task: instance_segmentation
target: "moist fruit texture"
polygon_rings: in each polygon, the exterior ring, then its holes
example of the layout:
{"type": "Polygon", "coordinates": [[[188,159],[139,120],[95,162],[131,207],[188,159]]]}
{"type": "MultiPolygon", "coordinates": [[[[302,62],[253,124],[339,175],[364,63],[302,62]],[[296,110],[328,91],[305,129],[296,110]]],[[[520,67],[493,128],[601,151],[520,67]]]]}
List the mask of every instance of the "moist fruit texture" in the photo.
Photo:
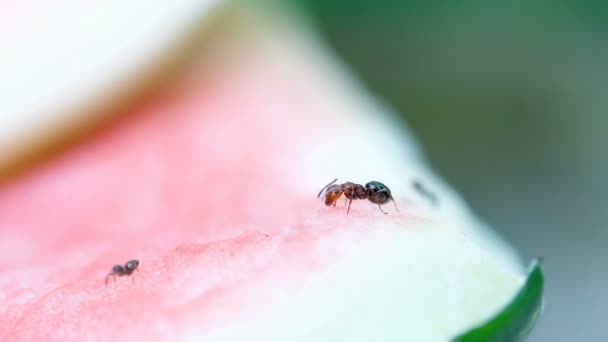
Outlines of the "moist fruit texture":
{"type": "Polygon", "coordinates": [[[0,191],[0,340],[170,340],[199,339],[219,341],[368,340],[444,340],[485,319],[510,300],[520,284],[520,273],[501,249],[490,246],[462,211],[450,194],[419,164],[416,150],[381,112],[311,41],[311,37],[283,29],[261,30],[259,21],[239,17],[240,26],[231,22],[218,44],[189,73],[157,97],[141,105],[112,128],[94,136],[65,153],[4,185],[0,191]],[[349,216],[340,200],[337,207],[326,207],[315,195],[332,177],[363,183],[377,179],[390,187],[401,212],[387,204],[385,216],[369,201],[354,201],[349,216]],[[414,175],[426,177],[443,202],[438,210],[409,190],[414,175]],[[114,265],[138,258],[140,271],[104,286],[104,279],[114,265]]]}

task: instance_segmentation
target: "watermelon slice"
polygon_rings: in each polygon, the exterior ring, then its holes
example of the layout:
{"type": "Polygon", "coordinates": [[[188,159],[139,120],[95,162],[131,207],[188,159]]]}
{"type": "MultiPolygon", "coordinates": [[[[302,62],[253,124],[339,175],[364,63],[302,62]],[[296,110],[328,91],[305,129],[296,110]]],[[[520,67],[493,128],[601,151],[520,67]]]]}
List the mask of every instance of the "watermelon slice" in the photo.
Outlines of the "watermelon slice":
{"type": "Polygon", "coordinates": [[[208,32],[201,52],[176,80],[134,108],[112,126],[3,185],[0,191],[0,341],[102,340],[301,341],[445,341],[481,325],[504,308],[515,308],[482,334],[468,340],[485,340],[517,334],[492,335],[507,326],[518,333],[533,322],[543,290],[532,293],[535,300],[522,302],[517,294],[524,287],[526,275],[516,254],[468,211],[460,199],[426,167],[417,145],[387,108],[373,99],[321,45],[306,23],[287,9],[230,7],[208,32]],[[335,207],[327,207],[315,195],[332,178],[364,184],[375,179],[390,187],[400,212],[387,204],[384,215],[374,204],[364,200],[354,201],[348,215],[342,201],[335,207]],[[139,272],[103,284],[113,265],[139,259],[139,272]],[[436,204],[411,185],[417,181],[436,196],[436,204]]]}

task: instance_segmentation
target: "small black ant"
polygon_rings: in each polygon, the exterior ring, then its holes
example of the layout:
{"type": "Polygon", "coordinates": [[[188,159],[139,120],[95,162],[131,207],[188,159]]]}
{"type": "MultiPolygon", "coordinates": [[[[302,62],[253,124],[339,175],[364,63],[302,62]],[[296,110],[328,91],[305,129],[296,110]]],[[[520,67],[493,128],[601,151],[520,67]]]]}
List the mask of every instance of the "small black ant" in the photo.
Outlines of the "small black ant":
{"type": "Polygon", "coordinates": [[[127,262],[124,266],[120,265],[116,265],[112,268],[112,272],[107,275],[105,279],[105,284],[107,285],[109,277],[111,276],[114,278],[114,282],[116,282],[116,276],[122,277],[123,276],[130,276],[134,271],[138,269],[139,261],[135,259],[127,262]]]}
{"type": "Polygon", "coordinates": [[[381,205],[393,200],[396,210],[399,211],[389,188],[382,183],[375,181],[368,182],[365,186],[356,183],[348,182],[341,184],[333,184],[338,180],[336,178],[322,189],[319,193],[318,198],[320,197],[324,190],[326,190],[325,197],[325,202],[326,206],[332,205],[335,207],[337,200],[343,195],[345,196],[345,200],[349,200],[347,214],[349,213],[350,207],[353,200],[362,199],[367,199],[371,202],[378,205],[380,211],[387,215],[387,213],[382,210],[381,205]]]}

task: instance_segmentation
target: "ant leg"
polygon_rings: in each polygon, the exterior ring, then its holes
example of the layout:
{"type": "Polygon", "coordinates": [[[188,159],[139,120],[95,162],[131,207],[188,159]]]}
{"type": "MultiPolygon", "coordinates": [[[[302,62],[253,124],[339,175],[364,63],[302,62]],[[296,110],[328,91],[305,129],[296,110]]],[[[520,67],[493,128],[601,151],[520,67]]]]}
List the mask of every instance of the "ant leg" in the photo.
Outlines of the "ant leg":
{"type": "Polygon", "coordinates": [[[396,204],[396,202],[392,196],[390,197],[394,204],[396,211],[400,213],[400,212],[396,204]]]}
{"type": "Polygon", "coordinates": [[[345,205],[344,206],[348,205],[347,204],[348,199],[345,197],[344,196],[345,200],[345,205]]]}
{"type": "Polygon", "coordinates": [[[109,277],[111,276],[113,277],[114,285],[115,287],[116,281],[116,274],[114,273],[110,273],[106,276],[105,280],[105,284],[107,287],[109,277]]]}
{"type": "Polygon", "coordinates": [[[337,181],[337,178],[336,178],[324,187],[321,190],[318,195],[318,199],[319,198],[324,190],[333,184],[337,181]]]}
{"type": "Polygon", "coordinates": [[[349,212],[352,201],[352,198],[351,198],[348,204],[347,215],[349,212]]]}
{"type": "Polygon", "coordinates": [[[108,281],[110,276],[114,276],[115,277],[114,273],[110,273],[105,277],[105,281],[104,282],[106,286],[108,285],[108,281]]]}
{"type": "MultiPolygon", "coordinates": [[[[389,197],[391,201],[393,201],[395,208],[397,212],[400,212],[393,197],[392,196],[391,194],[390,197],[389,197]]],[[[387,190],[385,189],[381,189],[383,190],[378,191],[378,193],[383,192],[387,192],[387,190]]]]}
{"type": "Polygon", "coordinates": [[[380,205],[378,205],[379,208],[381,212],[385,213],[383,214],[388,214],[388,213],[383,211],[380,205]]]}

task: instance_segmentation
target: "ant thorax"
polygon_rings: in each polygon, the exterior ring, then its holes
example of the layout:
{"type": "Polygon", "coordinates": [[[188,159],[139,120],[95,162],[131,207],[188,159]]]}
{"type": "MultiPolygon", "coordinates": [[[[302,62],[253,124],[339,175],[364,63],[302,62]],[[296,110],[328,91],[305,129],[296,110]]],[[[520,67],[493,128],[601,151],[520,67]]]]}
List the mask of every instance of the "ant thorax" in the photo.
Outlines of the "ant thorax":
{"type": "Polygon", "coordinates": [[[341,185],[343,191],[346,198],[354,200],[359,199],[366,199],[367,197],[367,190],[362,185],[350,182],[345,183],[341,185]]]}
{"type": "Polygon", "coordinates": [[[119,275],[124,273],[125,271],[124,267],[120,265],[115,265],[112,270],[112,273],[119,275]]]}

